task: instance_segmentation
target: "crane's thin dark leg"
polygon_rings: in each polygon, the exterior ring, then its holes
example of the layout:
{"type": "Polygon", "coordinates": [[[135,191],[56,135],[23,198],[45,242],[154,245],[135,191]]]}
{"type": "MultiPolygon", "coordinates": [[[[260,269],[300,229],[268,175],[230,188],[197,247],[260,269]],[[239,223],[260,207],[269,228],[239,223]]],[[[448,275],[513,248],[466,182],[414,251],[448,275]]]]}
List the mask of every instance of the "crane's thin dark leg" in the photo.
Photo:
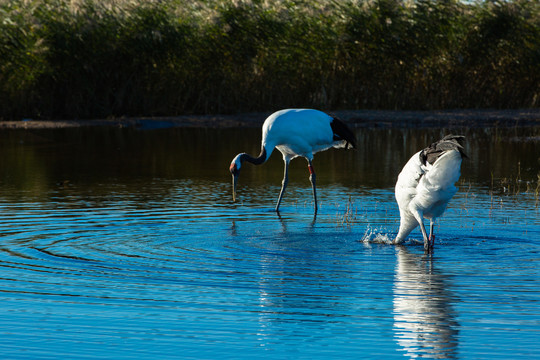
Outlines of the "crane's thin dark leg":
{"type": "Polygon", "coordinates": [[[283,195],[288,184],[288,170],[289,162],[286,160],[284,160],[285,165],[284,168],[284,177],[282,183],[282,188],[281,188],[277,204],[275,210],[275,211],[279,213],[279,207],[282,200],[283,195]]]}
{"type": "Polygon", "coordinates": [[[435,235],[433,234],[434,224],[433,220],[430,220],[430,233],[429,237],[430,243],[431,252],[433,252],[434,248],[435,235]]]}
{"type": "Polygon", "coordinates": [[[428,255],[431,251],[430,241],[427,235],[427,233],[424,225],[422,221],[420,224],[420,227],[423,235],[424,241],[424,252],[428,255]]]}
{"type": "Polygon", "coordinates": [[[423,215],[416,211],[413,211],[413,214],[420,226],[422,233],[424,241],[424,250],[425,254],[429,254],[431,251],[430,240],[428,237],[425,227],[423,223],[423,215]]]}
{"type": "Polygon", "coordinates": [[[316,189],[316,176],[311,160],[308,159],[308,168],[310,173],[310,177],[309,178],[312,185],[313,194],[314,200],[314,210],[316,214],[318,210],[317,200],[316,189]]]}

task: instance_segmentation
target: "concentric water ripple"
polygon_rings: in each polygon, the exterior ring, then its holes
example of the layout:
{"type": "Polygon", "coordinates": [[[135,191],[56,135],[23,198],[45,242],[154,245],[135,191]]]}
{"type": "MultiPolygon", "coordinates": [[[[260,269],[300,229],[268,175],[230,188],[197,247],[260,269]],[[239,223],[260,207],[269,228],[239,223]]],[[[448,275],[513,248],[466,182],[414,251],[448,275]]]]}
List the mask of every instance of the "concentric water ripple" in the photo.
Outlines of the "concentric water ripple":
{"type": "MultiPolygon", "coordinates": [[[[367,186],[371,178],[352,183],[320,165],[319,215],[313,216],[311,190],[304,169],[291,171],[291,182],[279,217],[273,210],[280,184],[281,162],[243,174],[236,204],[232,204],[227,159],[210,165],[224,174],[190,162],[176,174],[168,161],[159,173],[123,176],[114,166],[102,176],[67,172],[48,185],[30,182],[21,188],[3,177],[0,198],[0,352],[5,359],[105,358],[130,359],[292,358],[297,359],[340,358],[534,358],[539,356],[538,333],[540,326],[540,226],[538,200],[533,191],[502,192],[474,179],[482,170],[462,180],[459,191],[435,230],[437,235],[434,256],[424,256],[419,230],[402,246],[388,245],[398,229],[399,216],[390,180],[380,180],[380,186],[367,186]],[[197,172],[185,177],[183,171],[196,168],[197,172]]],[[[382,170],[369,163],[362,171],[377,178],[382,170]]],[[[155,157],[160,162],[170,151],[155,157]]]]}

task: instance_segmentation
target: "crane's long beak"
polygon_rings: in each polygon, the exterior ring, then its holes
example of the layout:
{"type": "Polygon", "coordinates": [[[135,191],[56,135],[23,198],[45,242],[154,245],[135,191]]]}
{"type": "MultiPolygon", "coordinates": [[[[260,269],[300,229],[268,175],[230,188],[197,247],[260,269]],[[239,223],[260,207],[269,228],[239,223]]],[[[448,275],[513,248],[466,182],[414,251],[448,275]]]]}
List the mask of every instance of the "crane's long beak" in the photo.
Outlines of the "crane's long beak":
{"type": "Polygon", "coordinates": [[[236,187],[238,179],[238,175],[233,174],[232,177],[232,184],[233,188],[232,192],[233,198],[233,202],[237,201],[236,200],[236,187]]]}

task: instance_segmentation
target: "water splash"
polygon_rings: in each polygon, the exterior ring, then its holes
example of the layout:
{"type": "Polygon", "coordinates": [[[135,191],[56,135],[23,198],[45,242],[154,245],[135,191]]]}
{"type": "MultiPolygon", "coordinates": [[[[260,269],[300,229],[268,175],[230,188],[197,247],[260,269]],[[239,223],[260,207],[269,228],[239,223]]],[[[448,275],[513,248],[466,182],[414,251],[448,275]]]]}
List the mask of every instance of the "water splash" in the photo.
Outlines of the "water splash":
{"type": "Polygon", "coordinates": [[[364,234],[362,237],[361,241],[366,244],[370,243],[381,244],[392,244],[393,236],[383,232],[386,229],[375,227],[377,228],[372,228],[369,224],[364,234]]]}

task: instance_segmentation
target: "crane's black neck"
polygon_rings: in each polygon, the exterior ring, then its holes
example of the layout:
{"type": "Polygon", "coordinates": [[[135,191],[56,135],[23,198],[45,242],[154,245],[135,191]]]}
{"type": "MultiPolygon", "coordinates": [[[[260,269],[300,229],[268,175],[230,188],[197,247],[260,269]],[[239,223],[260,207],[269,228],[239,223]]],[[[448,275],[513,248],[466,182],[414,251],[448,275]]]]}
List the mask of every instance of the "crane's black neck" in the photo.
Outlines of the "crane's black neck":
{"type": "Polygon", "coordinates": [[[256,158],[255,158],[250,155],[246,153],[241,154],[240,157],[240,162],[242,163],[245,161],[249,162],[255,165],[259,165],[265,162],[266,160],[266,154],[267,156],[266,149],[262,146],[260,155],[256,158]]]}

